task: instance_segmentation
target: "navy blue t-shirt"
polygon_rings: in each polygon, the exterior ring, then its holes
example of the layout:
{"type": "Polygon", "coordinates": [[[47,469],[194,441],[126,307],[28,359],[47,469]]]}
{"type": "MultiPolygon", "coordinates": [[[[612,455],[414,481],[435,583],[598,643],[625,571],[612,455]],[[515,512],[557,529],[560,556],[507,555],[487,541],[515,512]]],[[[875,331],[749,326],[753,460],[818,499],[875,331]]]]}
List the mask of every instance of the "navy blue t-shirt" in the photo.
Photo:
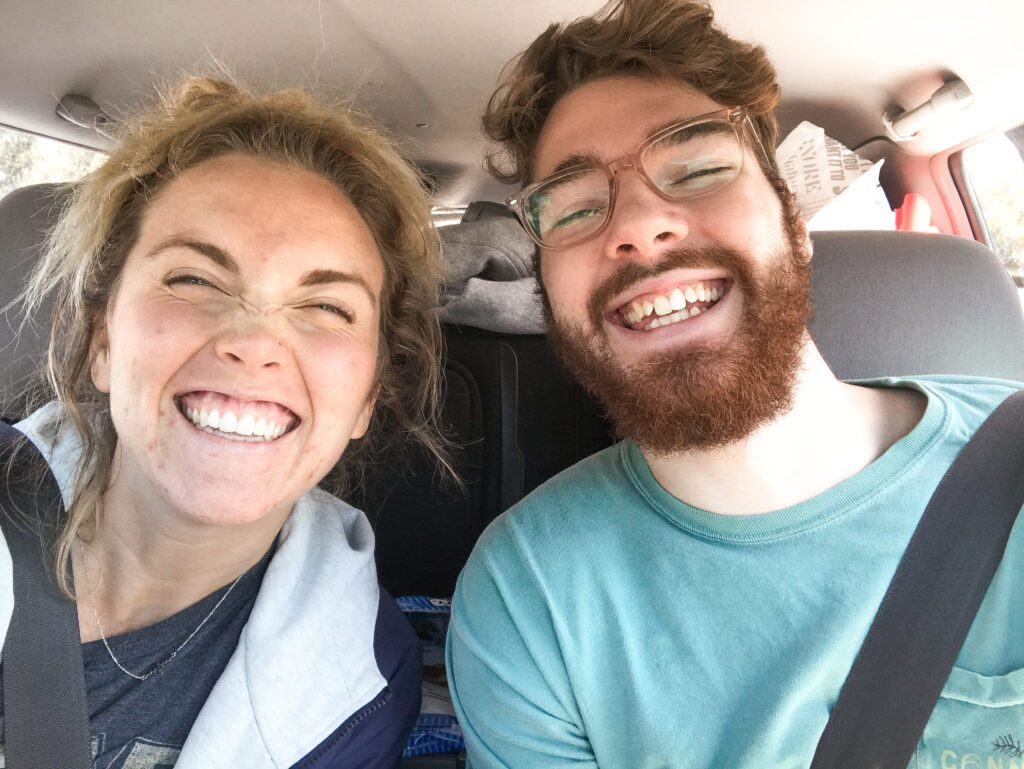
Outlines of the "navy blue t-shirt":
{"type": "MultiPolygon", "coordinates": [[[[238,583],[206,623],[163,670],[141,682],[130,677],[116,666],[101,640],[83,643],[82,650],[95,769],[170,769],[175,764],[181,748],[199,712],[233,652],[252,609],[273,551],[273,547],[238,583]]],[[[193,632],[229,589],[227,585],[179,613],[149,627],[108,638],[113,654],[130,671],[142,675],[167,658],[193,632]]],[[[0,712],[2,708],[2,681],[0,677],[0,712]]],[[[3,750],[0,745],[0,767],[3,750]]]]}

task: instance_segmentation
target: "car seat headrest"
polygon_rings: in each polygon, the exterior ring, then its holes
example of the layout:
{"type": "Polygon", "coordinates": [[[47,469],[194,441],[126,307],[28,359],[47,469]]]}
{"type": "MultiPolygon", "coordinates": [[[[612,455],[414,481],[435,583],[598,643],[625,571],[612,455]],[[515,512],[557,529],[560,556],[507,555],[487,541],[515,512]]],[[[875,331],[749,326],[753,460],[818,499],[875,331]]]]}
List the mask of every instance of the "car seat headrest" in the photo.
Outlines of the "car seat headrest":
{"type": "Polygon", "coordinates": [[[21,307],[13,303],[25,287],[28,276],[37,264],[45,246],[48,232],[56,222],[68,198],[68,187],[54,184],[40,184],[17,189],[0,200],[0,309],[9,308],[0,313],[0,415],[9,420],[17,418],[23,410],[24,390],[34,382],[45,358],[53,302],[47,301],[40,307],[36,317],[23,324],[21,307]]]}
{"type": "Polygon", "coordinates": [[[1002,263],[991,250],[974,241],[956,236],[884,231],[813,232],[812,276],[815,311],[810,330],[824,357],[839,378],[854,379],[913,374],[962,374],[1024,380],[1024,321],[1019,294],[1002,263]]]}

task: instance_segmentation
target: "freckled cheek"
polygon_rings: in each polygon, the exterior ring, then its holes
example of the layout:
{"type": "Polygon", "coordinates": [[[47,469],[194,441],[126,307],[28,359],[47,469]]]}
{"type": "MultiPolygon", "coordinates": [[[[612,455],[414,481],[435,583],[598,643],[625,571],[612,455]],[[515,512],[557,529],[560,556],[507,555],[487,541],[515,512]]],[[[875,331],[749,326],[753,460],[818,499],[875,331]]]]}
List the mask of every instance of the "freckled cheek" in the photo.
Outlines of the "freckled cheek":
{"type": "Polygon", "coordinates": [[[319,425],[327,430],[348,429],[358,413],[364,408],[373,386],[376,369],[378,349],[375,340],[346,340],[342,342],[336,339],[321,344],[304,346],[298,361],[315,417],[319,425]]]}
{"type": "Polygon", "coordinates": [[[223,312],[204,311],[200,309],[179,305],[159,306],[153,311],[146,314],[139,324],[150,334],[162,336],[170,336],[175,335],[182,338],[208,333],[223,312]]]}
{"type": "Polygon", "coordinates": [[[305,344],[302,364],[307,375],[315,380],[338,381],[356,382],[365,379],[369,384],[375,370],[378,351],[376,339],[334,338],[325,335],[317,338],[311,343],[305,344]]]}

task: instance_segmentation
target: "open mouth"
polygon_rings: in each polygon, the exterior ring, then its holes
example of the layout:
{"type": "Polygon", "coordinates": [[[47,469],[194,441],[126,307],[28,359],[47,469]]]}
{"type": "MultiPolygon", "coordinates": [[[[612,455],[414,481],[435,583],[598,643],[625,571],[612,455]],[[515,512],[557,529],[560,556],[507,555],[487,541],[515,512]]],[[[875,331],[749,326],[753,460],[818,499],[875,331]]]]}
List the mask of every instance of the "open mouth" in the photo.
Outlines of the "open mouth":
{"type": "Polygon", "coordinates": [[[709,310],[726,294],[731,283],[728,279],[714,279],[677,286],[667,293],[642,295],[632,299],[615,311],[624,326],[632,330],[648,331],[682,322],[709,310]]]}
{"type": "Polygon", "coordinates": [[[197,429],[230,440],[246,442],[273,442],[296,428],[301,420],[296,414],[280,404],[268,401],[251,401],[234,398],[213,391],[196,391],[175,396],[175,402],[179,411],[197,429]]]}

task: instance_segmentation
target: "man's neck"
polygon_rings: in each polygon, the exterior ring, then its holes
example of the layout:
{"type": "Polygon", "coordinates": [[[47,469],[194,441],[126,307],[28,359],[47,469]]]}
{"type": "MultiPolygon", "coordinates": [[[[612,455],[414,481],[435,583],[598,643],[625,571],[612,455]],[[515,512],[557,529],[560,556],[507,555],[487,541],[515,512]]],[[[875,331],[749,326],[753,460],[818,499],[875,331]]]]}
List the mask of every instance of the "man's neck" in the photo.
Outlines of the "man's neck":
{"type": "Polygon", "coordinates": [[[793,408],[741,441],[713,451],[694,451],[656,457],[644,452],[655,478],[669,493],[695,507],[724,515],[744,515],[764,513],[801,503],[829,489],[865,468],[916,425],[925,411],[925,395],[909,389],[867,388],[845,384],[836,379],[812,342],[806,342],[803,366],[794,389],[793,408]]]}

